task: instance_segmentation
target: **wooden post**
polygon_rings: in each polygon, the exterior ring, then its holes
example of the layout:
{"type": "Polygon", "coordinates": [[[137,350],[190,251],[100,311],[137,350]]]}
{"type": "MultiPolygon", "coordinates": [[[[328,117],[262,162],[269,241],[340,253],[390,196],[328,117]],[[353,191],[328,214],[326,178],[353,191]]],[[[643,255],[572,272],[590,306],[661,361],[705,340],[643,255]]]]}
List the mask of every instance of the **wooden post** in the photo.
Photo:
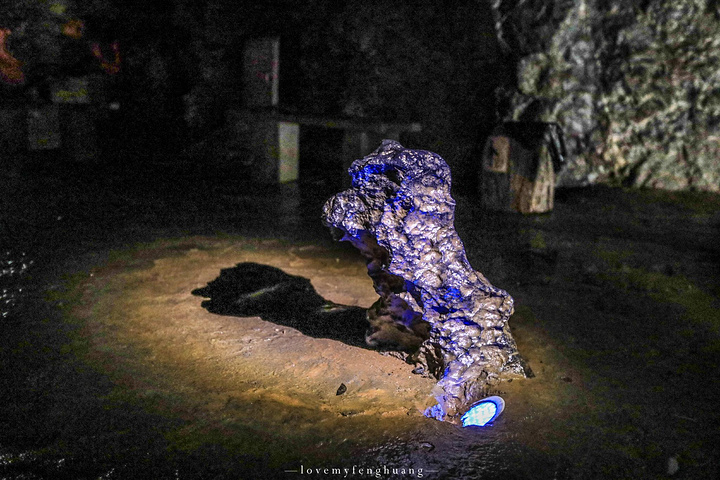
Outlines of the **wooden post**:
{"type": "Polygon", "coordinates": [[[553,209],[554,203],[555,173],[553,161],[553,150],[549,142],[550,137],[547,133],[550,124],[509,122],[495,129],[486,144],[483,153],[481,177],[481,197],[484,206],[492,210],[515,211],[526,214],[547,212],[553,209]]]}

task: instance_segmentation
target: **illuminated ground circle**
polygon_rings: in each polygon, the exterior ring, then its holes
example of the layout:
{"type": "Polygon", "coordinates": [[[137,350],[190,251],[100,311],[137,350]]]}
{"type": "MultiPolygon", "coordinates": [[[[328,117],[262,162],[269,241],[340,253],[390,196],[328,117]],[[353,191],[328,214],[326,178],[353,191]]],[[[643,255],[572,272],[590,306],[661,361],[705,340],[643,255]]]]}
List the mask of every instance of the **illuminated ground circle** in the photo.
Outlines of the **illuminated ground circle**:
{"type": "Polygon", "coordinates": [[[411,373],[412,367],[397,358],[329,339],[309,337],[292,328],[265,321],[257,317],[241,318],[212,314],[201,307],[202,299],[190,293],[218,276],[220,270],[246,261],[277,267],[289,274],[309,278],[317,292],[326,299],[339,304],[367,307],[377,298],[361,258],[308,245],[291,245],[276,241],[197,238],[174,242],[165,241],[114,254],[108,263],[95,269],[77,285],[85,292],[83,302],[73,310],[85,323],[83,332],[89,343],[89,360],[107,372],[116,385],[116,395],[133,399],[162,413],[190,421],[174,437],[188,449],[217,435],[245,439],[239,448],[264,455],[272,443],[289,444],[301,454],[336,454],[341,445],[372,444],[425,421],[422,412],[433,400],[430,394],[435,381],[411,373]],[[339,385],[345,384],[347,392],[337,395],[339,385]]]}

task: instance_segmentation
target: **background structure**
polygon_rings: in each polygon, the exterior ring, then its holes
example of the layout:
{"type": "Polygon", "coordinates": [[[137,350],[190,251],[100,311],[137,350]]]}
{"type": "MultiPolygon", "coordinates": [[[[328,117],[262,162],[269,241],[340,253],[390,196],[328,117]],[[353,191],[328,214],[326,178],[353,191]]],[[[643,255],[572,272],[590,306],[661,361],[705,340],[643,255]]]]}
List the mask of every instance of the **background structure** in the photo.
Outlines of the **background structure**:
{"type": "Polygon", "coordinates": [[[231,140],[224,128],[227,109],[242,105],[242,47],[249,38],[281,35],[281,105],[285,110],[308,114],[422,123],[423,131],[402,138],[408,147],[432,149],[448,160],[454,172],[458,189],[475,192],[482,144],[494,126],[504,120],[557,121],[565,131],[570,152],[568,166],[559,178],[559,186],[604,183],[662,188],[718,191],[719,180],[720,78],[717,67],[720,36],[720,8],[715,0],[607,2],[593,1],[462,0],[449,8],[438,2],[322,1],[274,1],[256,2],[172,0],[159,7],[136,1],[95,0],[91,2],[11,0],[0,6],[0,24],[12,30],[7,47],[25,65],[25,85],[2,85],[0,93],[5,100],[23,98],[28,85],[40,85],[46,78],[97,71],[83,42],[61,35],[61,26],[73,17],[85,21],[85,39],[108,43],[119,39],[123,58],[122,71],[109,90],[124,100],[122,122],[114,131],[145,154],[149,148],[175,154],[201,142],[205,155],[231,140]]]}

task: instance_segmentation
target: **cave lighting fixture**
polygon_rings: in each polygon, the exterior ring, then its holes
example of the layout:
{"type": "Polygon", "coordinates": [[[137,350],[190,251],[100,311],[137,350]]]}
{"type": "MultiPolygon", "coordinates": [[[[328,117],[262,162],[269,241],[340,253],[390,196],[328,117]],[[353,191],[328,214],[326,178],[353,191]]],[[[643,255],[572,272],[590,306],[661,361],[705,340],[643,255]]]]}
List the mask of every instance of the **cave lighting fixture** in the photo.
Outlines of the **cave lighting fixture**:
{"type": "Polygon", "coordinates": [[[501,414],[505,406],[504,400],[498,396],[490,396],[479,401],[472,405],[468,411],[461,417],[463,427],[476,426],[484,426],[493,421],[501,414]]]}

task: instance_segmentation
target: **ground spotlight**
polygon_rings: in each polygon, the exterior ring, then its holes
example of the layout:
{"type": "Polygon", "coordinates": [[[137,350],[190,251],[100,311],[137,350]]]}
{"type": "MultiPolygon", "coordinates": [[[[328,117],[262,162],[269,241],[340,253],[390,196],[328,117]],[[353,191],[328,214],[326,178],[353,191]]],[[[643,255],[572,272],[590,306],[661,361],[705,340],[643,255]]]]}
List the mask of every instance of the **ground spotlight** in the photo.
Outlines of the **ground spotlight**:
{"type": "Polygon", "coordinates": [[[495,420],[502,412],[504,410],[505,404],[504,400],[498,396],[490,396],[479,401],[472,405],[468,411],[461,417],[463,427],[474,426],[483,426],[495,420]]]}

